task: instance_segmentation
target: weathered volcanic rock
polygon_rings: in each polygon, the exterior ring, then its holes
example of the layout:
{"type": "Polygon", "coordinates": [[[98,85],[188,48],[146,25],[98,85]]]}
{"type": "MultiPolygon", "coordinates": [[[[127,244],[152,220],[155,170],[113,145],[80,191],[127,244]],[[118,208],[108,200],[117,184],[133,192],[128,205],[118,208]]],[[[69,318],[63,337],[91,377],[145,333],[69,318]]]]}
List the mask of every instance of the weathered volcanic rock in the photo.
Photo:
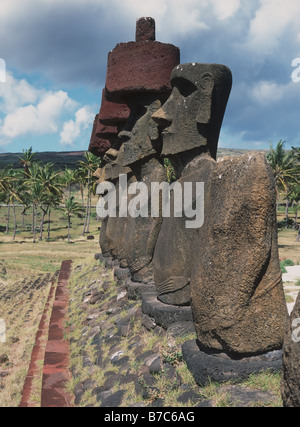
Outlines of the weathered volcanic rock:
{"type": "Polygon", "coordinates": [[[169,81],[172,69],[179,63],[179,49],[171,44],[167,44],[155,41],[133,41],[135,42],[119,43],[108,55],[108,62],[106,82],[106,88],[109,93],[119,94],[122,96],[127,93],[140,92],[151,90],[159,92],[168,92],[170,89],[170,85],[165,83],[169,81]]]}
{"type": "Polygon", "coordinates": [[[233,158],[225,158],[218,162],[213,174],[205,189],[205,220],[198,236],[198,245],[194,242],[196,256],[191,278],[192,311],[198,339],[205,351],[223,351],[229,355],[236,357],[257,355],[282,348],[285,323],[287,319],[287,310],[282,283],[282,277],[278,255],[276,213],[276,195],[273,175],[264,155],[259,153],[233,158]]]}
{"type": "Polygon", "coordinates": [[[286,329],[283,351],[283,368],[282,391],[282,396],[284,407],[300,407],[300,293],[299,295],[294,308],[292,312],[286,329]]]}
{"type": "Polygon", "coordinates": [[[208,385],[210,381],[220,383],[232,380],[237,380],[246,379],[250,374],[265,371],[267,370],[278,371],[282,368],[282,352],[278,351],[267,353],[265,355],[240,359],[241,360],[235,360],[230,358],[225,354],[208,354],[200,350],[199,342],[195,340],[185,342],[182,347],[182,352],[183,358],[198,385],[203,386],[201,387],[208,385]]]}

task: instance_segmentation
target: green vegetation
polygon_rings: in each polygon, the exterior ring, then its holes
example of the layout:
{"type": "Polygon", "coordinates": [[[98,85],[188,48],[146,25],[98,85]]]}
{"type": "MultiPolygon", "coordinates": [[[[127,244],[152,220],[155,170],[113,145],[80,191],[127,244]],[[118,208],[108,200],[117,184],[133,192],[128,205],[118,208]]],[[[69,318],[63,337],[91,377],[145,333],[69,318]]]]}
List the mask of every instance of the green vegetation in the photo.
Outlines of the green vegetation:
{"type": "MultiPolygon", "coordinates": [[[[23,156],[19,158],[23,169],[16,169],[9,167],[0,170],[0,200],[2,203],[2,208],[7,208],[6,224],[1,224],[7,235],[9,233],[11,224],[11,209],[13,213],[13,234],[12,238],[14,241],[17,235],[26,231],[24,220],[26,214],[30,213],[32,217],[31,230],[34,242],[36,242],[36,232],[39,231],[39,241],[43,241],[43,235],[44,227],[47,217],[47,240],[50,241],[50,234],[51,214],[54,210],[61,209],[65,212],[68,223],[68,230],[70,231],[71,222],[70,217],[76,214],[78,215],[85,210],[85,220],[83,225],[82,236],[89,232],[89,228],[91,215],[92,197],[95,196],[96,184],[96,179],[93,175],[96,170],[100,165],[101,161],[96,157],[90,153],[86,152],[83,159],[78,162],[76,171],[66,167],[64,171],[59,171],[55,169],[53,163],[42,163],[35,160],[36,153],[32,153],[32,148],[23,151],[23,156]],[[81,196],[81,208],[79,202],[72,199],[72,187],[76,189],[79,188],[81,196]],[[21,209],[21,217],[19,224],[17,220],[18,215],[16,211],[21,209]],[[85,207],[84,204],[84,189],[87,193],[85,207]]],[[[68,233],[68,242],[70,239],[70,233],[68,233]]]]}
{"type": "Polygon", "coordinates": [[[283,267],[289,266],[293,266],[295,265],[294,261],[290,260],[292,259],[287,259],[283,261],[282,260],[281,265],[285,266],[283,267]]]}
{"type": "Polygon", "coordinates": [[[279,216],[278,223],[279,228],[287,228],[292,227],[299,231],[295,241],[300,242],[300,225],[298,222],[298,214],[300,210],[300,175],[299,148],[293,148],[289,151],[285,151],[284,148],[285,141],[280,140],[275,149],[270,144],[270,151],[266,156],[270,166],[271,166],[275,179],[277,196],[277,208],[279,216]],[[285,204],[284,213],[280,207],[281,202],[285,204]],[[293,214],[294,218],[289,218],[291,213],[293,214]]]}

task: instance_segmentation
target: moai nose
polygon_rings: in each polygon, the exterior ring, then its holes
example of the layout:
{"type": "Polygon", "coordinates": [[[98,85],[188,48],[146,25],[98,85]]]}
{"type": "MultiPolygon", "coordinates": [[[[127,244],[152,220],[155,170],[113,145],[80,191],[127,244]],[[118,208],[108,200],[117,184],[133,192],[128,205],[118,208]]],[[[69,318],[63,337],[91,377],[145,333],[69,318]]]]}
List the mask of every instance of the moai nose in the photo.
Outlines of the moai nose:
{"type": "Polygon", "coordinates": [[[170,125],[172,121],[171,119],[167,117],[166,112],[163,108],[160,108],[151,116],[154,121],[160,126],[165,127],[170,125]]]}

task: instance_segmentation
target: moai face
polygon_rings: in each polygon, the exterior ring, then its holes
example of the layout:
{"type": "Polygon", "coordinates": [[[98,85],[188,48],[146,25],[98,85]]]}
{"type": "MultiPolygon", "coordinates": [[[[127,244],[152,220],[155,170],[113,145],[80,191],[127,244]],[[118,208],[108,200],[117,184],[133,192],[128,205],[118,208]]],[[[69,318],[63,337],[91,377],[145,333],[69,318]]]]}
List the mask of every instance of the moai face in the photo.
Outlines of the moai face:
{"type": "MultiPolygon", "coordinates": [[[[125,124],[129,116],[130,111],[128,106],[124,103],[120,102],[114,102],[110,101],[105,89],[102,91],[102,101],[99,113],[95,117],[89,149],[89,151],[98,157],[103,157],[110,148],[118,148],[119,141],[118,138],[118,134],[125,124]]],[[[109,158],[106,160],[110,161],[109,158]]]]}
{"type": "Polygon", "coordinates": [[[210,152],[211,156],[215,159],[219,134],[232,84],[232,79],[230,70],[225,66],[214,64],[183,64],[174,68],[171,77],[172,92],[167,101],[152,117],[163,129],[163,143],[162,156],[171,156],[201,147],[207,147],[206,151],[210,152]]]}
{"type": "MultiPolygon", "coordinates": [[[[161,151],[161,139],[157,123],[152,119],[152,115],[161,107],[161,101],[157,94],[146,93],[135,97],[135,101],[132,105],[130,118],[124,130],[119,134],[119,138],[123,141],[124,149],[124,166],[130,165],[141,160],[158,155],[161,151]]],[[[165,98],[163,95],[160,98],[165,98]]]]}

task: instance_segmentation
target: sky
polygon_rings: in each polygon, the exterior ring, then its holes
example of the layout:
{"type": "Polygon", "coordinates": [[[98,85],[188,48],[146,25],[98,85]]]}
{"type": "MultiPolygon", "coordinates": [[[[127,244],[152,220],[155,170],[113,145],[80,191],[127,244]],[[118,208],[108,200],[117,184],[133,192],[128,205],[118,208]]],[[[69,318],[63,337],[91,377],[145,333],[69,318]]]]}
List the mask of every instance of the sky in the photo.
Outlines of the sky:
{"type": "Polygon", "coordinates": [[[136,20],[142,17],[153,17],[156,22],[156,40],[180,47],[181,62],[219,63],[229,66],[233,75],[233,85],[220,137],[219,148],[267,149],[281,140],[286,140],[285,148],[300,147],[300,0],[161,0],[13,0],[1,0],[0,11],[0,152],[19,152],[32,146],[34,151],[77,151],[88,150],[93,121],[100,108],[102,90],[105,85],[107,56],[117,43],[135,40],[136,20]]]}

